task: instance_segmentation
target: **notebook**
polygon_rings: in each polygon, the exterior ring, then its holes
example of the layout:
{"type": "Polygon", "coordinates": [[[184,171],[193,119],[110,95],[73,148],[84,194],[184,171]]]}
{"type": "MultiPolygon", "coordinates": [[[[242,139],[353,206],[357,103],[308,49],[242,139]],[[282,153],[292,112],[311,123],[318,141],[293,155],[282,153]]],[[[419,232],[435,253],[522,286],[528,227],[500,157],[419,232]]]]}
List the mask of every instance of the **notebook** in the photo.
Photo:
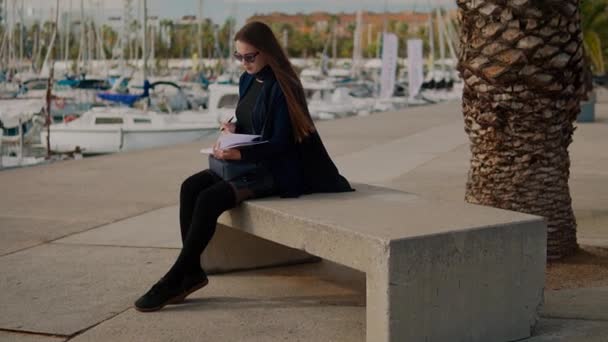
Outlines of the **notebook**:
{"type": "MultiPolygon", "coordinates": [[[[228,134],[222,134],[218,139],[218,149],[228,149],[267,143],[267,141],[261,141],[261,135],[237,134],[232,133],[228,134]]],[[[204,148],[200,150],[200,153],[207,154],[213,154],[213,148],[204,148]]]]}

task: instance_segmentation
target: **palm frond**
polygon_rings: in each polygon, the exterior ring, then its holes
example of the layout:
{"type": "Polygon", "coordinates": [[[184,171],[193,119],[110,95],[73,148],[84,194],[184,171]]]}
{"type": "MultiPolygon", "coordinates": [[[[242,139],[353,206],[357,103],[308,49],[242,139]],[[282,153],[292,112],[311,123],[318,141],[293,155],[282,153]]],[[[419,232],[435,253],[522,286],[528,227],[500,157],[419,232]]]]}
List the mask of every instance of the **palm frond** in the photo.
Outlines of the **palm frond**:
{"type": "Polygon", "coordinates": [[[603,53],[602,44],[601,40],[596,32],[590,31],[584,33],[583,40],[584,38],[584,45],[585,51],[591,62],[593,70],[596,74],[604,74],[605,72],[603,53]]]}

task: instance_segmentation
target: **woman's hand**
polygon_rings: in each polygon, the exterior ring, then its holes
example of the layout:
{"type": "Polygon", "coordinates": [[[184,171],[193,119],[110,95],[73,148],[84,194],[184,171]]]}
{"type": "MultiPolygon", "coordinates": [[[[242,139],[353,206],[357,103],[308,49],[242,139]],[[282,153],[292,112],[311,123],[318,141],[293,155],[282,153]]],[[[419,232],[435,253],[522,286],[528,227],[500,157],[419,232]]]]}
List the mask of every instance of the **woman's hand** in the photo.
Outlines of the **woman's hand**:
{"type": "Polygon", "coordinates": [[[220,128],[221,134],[235,133],[236,129],[236,125],[235,123],[225,122],[227,123],[222,123],[220,124],[220,128]]]}
{"type": "Polygon", "coordinates": [[[241,160],[241,154],[239,150],[237,149],[218,149],[217,146],[217,142],[213,147],[213,154],[216,159],[225,160],[241,160]]]}

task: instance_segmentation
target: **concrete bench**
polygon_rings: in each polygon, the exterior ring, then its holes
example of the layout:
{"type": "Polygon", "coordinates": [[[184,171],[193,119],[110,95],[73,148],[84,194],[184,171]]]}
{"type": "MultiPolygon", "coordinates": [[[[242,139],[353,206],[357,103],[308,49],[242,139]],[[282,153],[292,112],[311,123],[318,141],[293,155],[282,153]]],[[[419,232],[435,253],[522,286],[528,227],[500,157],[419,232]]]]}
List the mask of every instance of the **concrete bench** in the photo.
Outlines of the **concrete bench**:
{"type": "Polygon", "coordinates": [[[546,226],[544,220],[539,217],[474,205],[425,199],[413,194],[356,183],[355,193],[316,194],[294,199],[263,199],[250,201],[220,216],[219,224],[310,254],[281,255],[287,262],[289,258],[300,259],[311,254],[366,273],[366,338],[369,342],[392,341],[512,341],[528,337],[536,321],[538,306],[542,305],[546,248],[546,226]]]}

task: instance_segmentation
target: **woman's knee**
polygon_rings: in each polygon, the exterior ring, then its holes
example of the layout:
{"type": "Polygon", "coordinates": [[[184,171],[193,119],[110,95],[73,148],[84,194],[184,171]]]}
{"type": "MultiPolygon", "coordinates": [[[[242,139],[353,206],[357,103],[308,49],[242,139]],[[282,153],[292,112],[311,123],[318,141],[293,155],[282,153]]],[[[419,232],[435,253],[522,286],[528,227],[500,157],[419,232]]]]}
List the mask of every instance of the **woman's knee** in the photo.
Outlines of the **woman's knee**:
{"type": "Polygon", "coordinates": [[[198,194],[197,199],[197,209],[202,211],[211,210],[212,212],[219,211],[223,211],[231,208],[236,205],[236,195],[231,184],[227,182],[219,182],[210,187],[205,189],[198,194]]]}
{"type": "Polygon", "coordinates": [[[192,192],[194,187],[194,183],[192,177],[194,176],[190,176],[182,182],[180,190],[180,194],[183,196],[184,195],[192,192]]]}
{"type": "Polygon", "coordinates": [[[190,176],[183,181],[181,185],[181,194],[185,194],[189,193],[198,192],[209,186],[213,184],[214,178],[208,170],[205,170],[190,176]]]}

